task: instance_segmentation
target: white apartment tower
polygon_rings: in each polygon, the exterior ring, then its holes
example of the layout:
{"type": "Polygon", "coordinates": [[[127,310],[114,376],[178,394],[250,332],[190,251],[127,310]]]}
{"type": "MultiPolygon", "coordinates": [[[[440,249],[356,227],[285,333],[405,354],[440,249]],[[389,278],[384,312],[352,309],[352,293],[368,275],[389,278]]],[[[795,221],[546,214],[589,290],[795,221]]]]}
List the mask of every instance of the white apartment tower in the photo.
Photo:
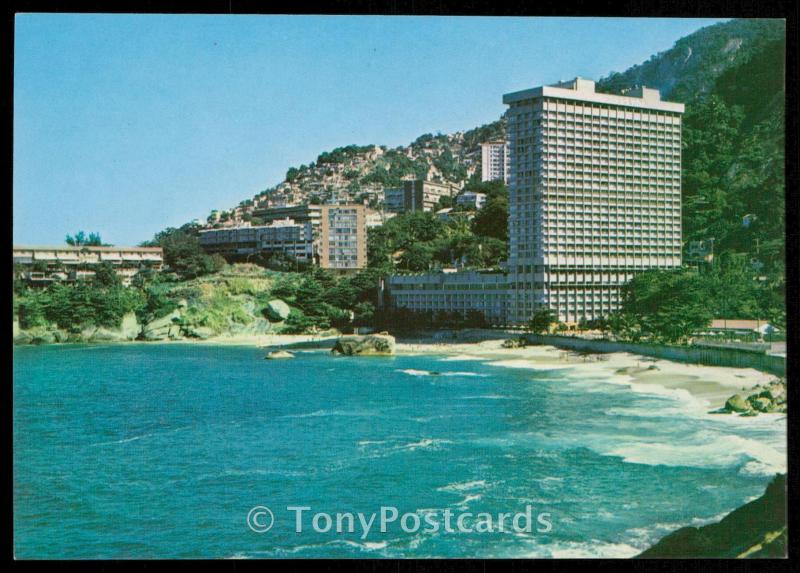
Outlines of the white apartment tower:
{"type": "Polygon", "coordinates": [[[508,184],[509,160],[509,147],[507,142],[501,139],[481,143],[481,177],[483,182],[500,180],[508,184]]]}
{"type": "Polygon", "coordinates": [[[510,149],[509,198],[508,323],[525,324],[539,307],[549,306],[563,322],[576,322],[608,315],[618,308],[621,288],[635,273],[652,268],[673,268],[681,265],[681,116],[684,104],[661,101],[659,91],[641,87],[623,96],[596,93],[593,81],[577,78],[572,81],[506,94],[509,145],[510,149]]]}

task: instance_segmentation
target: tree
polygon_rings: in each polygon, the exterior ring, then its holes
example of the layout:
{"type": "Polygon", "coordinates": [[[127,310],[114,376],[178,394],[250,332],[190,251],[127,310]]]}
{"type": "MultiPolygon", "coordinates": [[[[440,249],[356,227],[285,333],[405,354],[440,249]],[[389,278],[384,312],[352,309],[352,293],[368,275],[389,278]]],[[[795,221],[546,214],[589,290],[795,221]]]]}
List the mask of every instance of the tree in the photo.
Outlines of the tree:
{"type": "Polygon", "coordinates": [[[196,234],[197,229],[192,225],[185,225],[180,228],[168,228],[158,233],[152,241],[148,242],[146,246],[161,246],[164,253],[164,262],[170,269],[178,274],[183,279],[189,279],[217,272],[225,265],[225,259],[218,254],[209,255],[202,250],[196,234]]]}
{"type": "Polygon", "coordinates": [[[92,281],[97,285],[103,287],[113,287],[122,285],[122,281],[111,263],[107,262],[102,262],[102,263],[94,267],[95,273],[92,281]]]}
{"type": "Polygon", "coordinates": [[[532,333],[537,334],[547,333],[552,323],[557,322],[557,317],[554,311],[548,307],[541,307],[535,311],[528,324],[528,328],[532,333]]]}
{"type": "Polygon", "coordinates": [[[472,230],[477,235],[494,238],[506,242],[508,238],[507,232],[508,218],[508,201],[506,197],[502,196],[498,196],[487,200],[486,204],[477,213],[472,223],[472,230]]]}
{"type": "Polygon", "coordinates": [[[102,240],[99,233],[92,232],[87,236],[83,230],[77,232],[74,236],[70,235],[67,235],[65,241],[68,245],[75,246],[108,246],[103,244],[102,240]]]}

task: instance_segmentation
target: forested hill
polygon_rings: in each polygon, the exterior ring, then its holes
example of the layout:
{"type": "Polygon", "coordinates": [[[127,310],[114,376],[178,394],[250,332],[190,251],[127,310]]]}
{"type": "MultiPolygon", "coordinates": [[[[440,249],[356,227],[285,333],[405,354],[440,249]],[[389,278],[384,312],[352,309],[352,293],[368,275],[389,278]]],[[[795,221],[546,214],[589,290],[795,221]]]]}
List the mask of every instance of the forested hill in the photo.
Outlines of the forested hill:
{"type": "MultiPolygon", "coordinates": [[[[784,224],[783,193],[784,129],[783,125],[785,28],[784,21],[743,19],[711,25],[677,41],[673,47],[621,73],[614,73],[598,81],[598,91],[622,93],[640,84],[660,89],[664,99],[686,103],[683,158],[684,241],[714,239],[716,255],[738,253],[747,264],[754,259],[765,264],[767,270],[782,265],[784,224]]],[[[371,199],[375,207],[382,188],[395,185],[406,175],[459,183],[480,180],[480,142],[504,135],[504,122],[500,119],[478,128],[453,134],[424,134],[407,146],[390,149],[379,145],[349,146],[322,153],[310,164],[289,168],[285,180],[222,214],[222,220],[252,220],[257,205],[371,199]]]]}

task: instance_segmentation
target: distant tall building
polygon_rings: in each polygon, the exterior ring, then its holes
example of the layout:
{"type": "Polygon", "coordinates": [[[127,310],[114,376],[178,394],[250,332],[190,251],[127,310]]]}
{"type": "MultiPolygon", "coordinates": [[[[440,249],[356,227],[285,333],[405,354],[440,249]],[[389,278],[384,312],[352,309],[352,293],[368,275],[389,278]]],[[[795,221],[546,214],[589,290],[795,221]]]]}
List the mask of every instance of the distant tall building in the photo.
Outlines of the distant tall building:
{"type": "Polygon", "coordinates": [[[511,107],[507,112],[509,145],[511,149],[509,207],[509,322],[525,323],[537,308],[548,307],[554,310],[562,321],[572,322],[606,316],[618,309],[621,288],[635,273],[652,268],[673,268],[681,265],[681,116],[684,104],[661,101],[659,91],[642,87],[624,96],[596,93],[594,81],[577,78],[571,81],[503,95],[503,101],[511,107]]]}
{"type": "Polygon", "coordinates": [[[365,268],[367,263],[366,242],[366,206],[360,205],[322,205],[321,216],[319,256],[320,267],[334,270],[347,271],[365,268]]]}
{"type": "Polygon", "coordinates": [[[442,197],[453,197],[458,191],[458,187],[452,184],[420,180],[404,180],[401,187],[385,189],[385,207],[387,211],[397,213],[415,211],[433,211],[442,197]]]}
{"type": "Polygon", "coordinates": [[[504,140],[494,140],[481,144],[481,176],[483,182],[490,181],[502,181],[508,184],[509,162],[509,148],[508,143],[504,140]]]}

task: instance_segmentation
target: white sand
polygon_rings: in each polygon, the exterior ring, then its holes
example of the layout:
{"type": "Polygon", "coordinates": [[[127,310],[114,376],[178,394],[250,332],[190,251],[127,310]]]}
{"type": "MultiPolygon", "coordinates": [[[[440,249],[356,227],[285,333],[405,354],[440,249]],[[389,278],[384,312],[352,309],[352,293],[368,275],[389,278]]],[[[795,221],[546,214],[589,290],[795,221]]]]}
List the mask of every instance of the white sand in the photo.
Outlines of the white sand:
{"type": "Polygon", "coordinates": [[[746,396],[753,387],[773,380],[775,376],[750,368],[740,368],[709,366],[683,363],[626,353],[595,354],[581,355],[571,351],[549,346],[530,346],[525,348],[511,349],[502,349],[502,340],[491,340],[478,343],[455,343],[427,342],[401,343],[397,345],[397,354],[445,354],[449,360],[483,360],[499,366],[528,369],[542,369],[565,368],[595,376],[599,374],[629,383],[641,389],[651,385],[654,392],[661,388],[686,391],[695,397],[705,401],[711,409],[721,407],[730,396],[736,393],[742,393],[746,396]],[[658,370],[647,370],[653,364],[658,370]],[[618,372],[626,368],[628,372],[618,372]]]}

